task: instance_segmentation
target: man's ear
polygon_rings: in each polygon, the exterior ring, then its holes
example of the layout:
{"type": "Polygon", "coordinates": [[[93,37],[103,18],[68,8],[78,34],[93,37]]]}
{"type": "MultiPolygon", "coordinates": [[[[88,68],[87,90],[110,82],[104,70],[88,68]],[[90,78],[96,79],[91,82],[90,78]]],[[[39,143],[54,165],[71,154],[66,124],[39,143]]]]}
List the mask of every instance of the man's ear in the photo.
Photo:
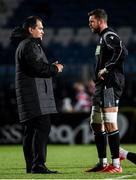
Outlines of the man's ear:
{"type": "Polygon", "coordinates": [[[99,19],[98,23],[100,26],[103,22],[102,19],[99,19]]]}
{"type": "Polygon", "coordinates": [[[101,24],[105,23],[104,19],[100,19],[100,24],[101,24]]]}
{"type": "Polygon", "coordinates": [[[33,30],[30,26],[28,29],[28,30],[31,35],[33,31],[33,30]]]}

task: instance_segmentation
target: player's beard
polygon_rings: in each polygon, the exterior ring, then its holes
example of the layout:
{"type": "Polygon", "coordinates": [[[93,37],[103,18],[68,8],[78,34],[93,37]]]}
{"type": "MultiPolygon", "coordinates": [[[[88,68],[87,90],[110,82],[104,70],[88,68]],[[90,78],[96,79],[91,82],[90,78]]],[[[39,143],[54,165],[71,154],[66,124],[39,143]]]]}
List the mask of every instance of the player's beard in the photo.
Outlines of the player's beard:
{"type": "Polygon", "coordinates": [[[100,28],[99,27],[94,29],[93,27],[92,32],[98,34],[100,33],[100,28]]]}

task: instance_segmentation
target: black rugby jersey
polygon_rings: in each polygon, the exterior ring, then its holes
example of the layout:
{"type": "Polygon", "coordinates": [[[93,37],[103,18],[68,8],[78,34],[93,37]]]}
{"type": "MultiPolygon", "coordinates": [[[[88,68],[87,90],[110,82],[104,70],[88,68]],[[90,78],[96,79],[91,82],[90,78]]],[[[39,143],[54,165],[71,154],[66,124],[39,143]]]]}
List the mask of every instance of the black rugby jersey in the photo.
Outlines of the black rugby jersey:
{"type": "Polygon", "coordinates": [[[96,55],[96,62],[95,69],[96,81],[98,77],[98,73],[100,69],[106,68],[108,72],[108,74],[106,76],[112,72],[113,75],[115,71],[116,75],[117,73],[122,74],[124,73],[123,68],[123,63],[127,54],[127,50],[124,44],[117,33],[113,30],[109,28],[105,28],[100,34],[100,39],[98,44],[96,48],[95,57],[96,55]]]}

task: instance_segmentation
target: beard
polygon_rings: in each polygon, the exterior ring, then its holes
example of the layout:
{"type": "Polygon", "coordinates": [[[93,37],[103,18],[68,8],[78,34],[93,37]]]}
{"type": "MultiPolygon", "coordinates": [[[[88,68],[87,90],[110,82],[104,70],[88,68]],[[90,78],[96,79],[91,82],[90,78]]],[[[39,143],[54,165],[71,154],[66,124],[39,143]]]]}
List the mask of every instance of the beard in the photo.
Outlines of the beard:
{"type": "Polygon", "coordinates": [[[99,34],[100,32],[100,28],[94,28],[96,29],[92,28],[91,27],[92,32],[96,34],[99,34]]]}
{"type": "Polygon", "coordinates": [[[96,34],[99,34],[100,33],[100,29],[98,27],[97,29],[93,29],[93,31],[92,32],[96,34]]]}

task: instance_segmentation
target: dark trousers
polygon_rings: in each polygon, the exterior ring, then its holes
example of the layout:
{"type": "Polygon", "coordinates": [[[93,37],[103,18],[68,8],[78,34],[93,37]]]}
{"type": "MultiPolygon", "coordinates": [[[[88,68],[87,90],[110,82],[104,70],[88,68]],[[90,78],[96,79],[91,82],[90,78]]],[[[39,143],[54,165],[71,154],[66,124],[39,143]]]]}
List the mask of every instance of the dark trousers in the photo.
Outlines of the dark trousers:
{"type": "Polygon", "coordinates": [[[30,120],[26,122],[22,123],[24,128],[23,141],[23,150],[26,163],[27,172],[28,171],[29,171],[33,168],[40,166],[44,166],[45,161],[46,163],[47,147],[49,133],[51,128],[50,117],[49,115],[44,115],[30,120]]]}

